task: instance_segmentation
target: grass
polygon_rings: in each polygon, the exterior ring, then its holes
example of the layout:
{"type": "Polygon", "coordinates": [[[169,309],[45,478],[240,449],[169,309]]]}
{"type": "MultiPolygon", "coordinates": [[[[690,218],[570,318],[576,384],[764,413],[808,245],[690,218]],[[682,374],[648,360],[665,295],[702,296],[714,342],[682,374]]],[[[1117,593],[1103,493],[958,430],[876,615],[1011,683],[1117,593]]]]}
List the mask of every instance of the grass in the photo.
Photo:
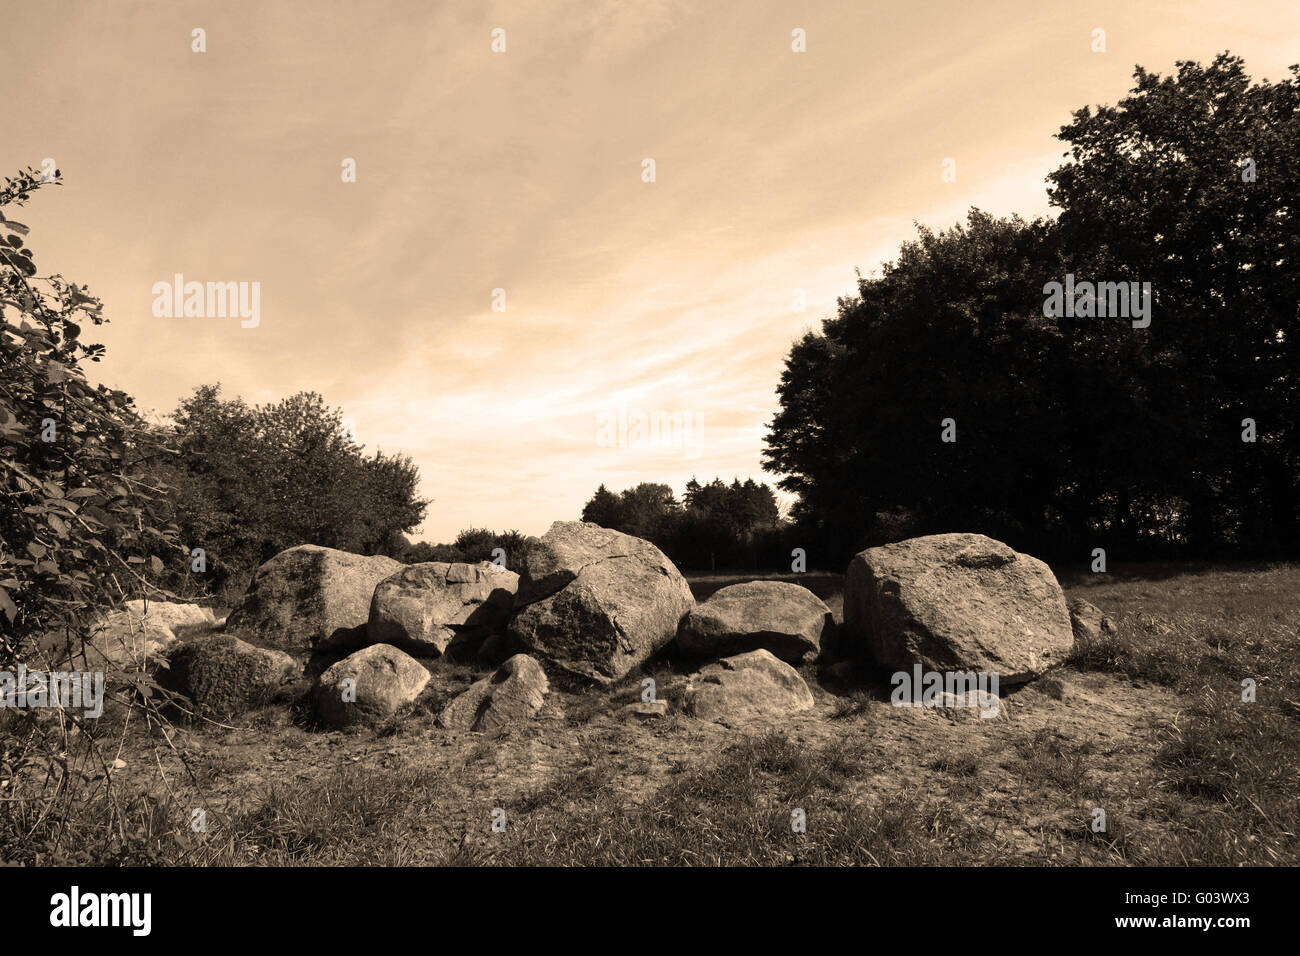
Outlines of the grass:
{"type": "Polygon", "coordinates": [[[1076,648],[1071,664],[1082,670],[1107,671],[1174,689],[1186,703],[1182,714],[1158,732],[1162,745],[1154,762],[1152,786],[1167,796],[1153,810],[1176,840],[1160,837],[1147,850],[1134,846],[1134,855],[1150,862],[1229,864],[1297,863],[1300,826],[1300,728],[1294,705],[1300,697],[1300,577],[1294,567],[1272,566],[1239,570],[1200,569],[1178,576],[1162,568],[1144,574],[1140,568],[1116,580],[1099,579],[1075,590],[1116,618],[1116,633],[1076,648]],[[1244,681],[1254,682],[1255,700],[1246,699],[1244,681]]]}
{"type": "Polygon", "coordinates": [[[850,787],[863,762],[862,748],[840,742],[811,750],[778,731],[748,738],[727,747],[706,767],[697,767],[665,785],[641,806],[627,806],[611,789],[578,787],[550,794],[544,806],[531,807],[491,855],[492,863],[523,865],[869,865],[904,862],[940,862],[950,847],[981,844],[986,835],[913,797],[892,797],[863,802],[850,787]]]}

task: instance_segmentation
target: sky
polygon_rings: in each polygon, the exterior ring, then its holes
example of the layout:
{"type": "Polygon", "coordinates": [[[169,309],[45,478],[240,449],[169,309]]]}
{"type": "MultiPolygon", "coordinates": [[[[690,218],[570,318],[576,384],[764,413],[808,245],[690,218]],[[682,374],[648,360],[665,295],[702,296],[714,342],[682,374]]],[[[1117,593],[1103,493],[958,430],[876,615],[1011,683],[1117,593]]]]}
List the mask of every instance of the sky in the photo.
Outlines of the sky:
{"type": "Polygon", "coordinates": [[[784,359],[792,343],[835,311],[835,304],[924,226],[950,228],[973,205],[997,214],[1048,215],[1044,176],[1062,163],[1065,146],[1053,136],[1080,106],[1115,102],[1131,88],[1134,64],[1168,73],[1178,59],[1208,60],[1225,49],[1244,57],[1253,77],[1279,80],[1300,57],[1300,3],[1288,2],[817,2],[614,0],[483,2],[78,2],[4,3],[0,51],[7,82],[0,148],[5,175],[53,160],[65,184],[40,192],[21,213],[39,268],[90,286],[111,322],[96,331],[108,354],[89,376],[133,394],[140,408],[166,414],[199,384],[221,382],[224,395],[264,404],[309,389],[340,408],[365,450],[409,454],[420,469],[428,517],[411,537],[446,542],[467,526],[541,534],[555,520],[576,518],[595,488],[720,477],[776,481],[760,464],[784,359]],[[188,281],[259,283],[259,321],[249,328],[237,316],[155,316],[155,286],[179,273],[188,281]]]}

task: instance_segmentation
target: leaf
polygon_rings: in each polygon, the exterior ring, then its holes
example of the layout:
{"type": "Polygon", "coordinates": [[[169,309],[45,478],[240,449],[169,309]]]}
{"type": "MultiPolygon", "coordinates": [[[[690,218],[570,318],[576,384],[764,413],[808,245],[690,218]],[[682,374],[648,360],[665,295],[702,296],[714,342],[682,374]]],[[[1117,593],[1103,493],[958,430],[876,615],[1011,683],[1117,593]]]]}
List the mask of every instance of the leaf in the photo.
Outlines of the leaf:
{"type": "Polygon", "coordinates": [[[155,555],[150,557],[150,566],[155,574],[160,574],[163,572],[164,568],[162,561],[155,555]]]}
{"type": "Polygon", "coordinates": [[[37,542],[33,541],[27,544],[26,549],[28,553],[38,560],[45,557],[47,550],[44,546],[37,542]]]}
{"type": "Polygon", "coordinates": [[[16,619],[17,613],[17,607],[11,599],[8,593],[4,588],[0,588],[0,608],[6,615],[11,623],[16,619]]]}
{"type": "Polygon", "coordinates": [[[16,232],[24,236],[28,235],[30,231],[29,227],[16,221],[0,219],[0,227],[16,232]]]}

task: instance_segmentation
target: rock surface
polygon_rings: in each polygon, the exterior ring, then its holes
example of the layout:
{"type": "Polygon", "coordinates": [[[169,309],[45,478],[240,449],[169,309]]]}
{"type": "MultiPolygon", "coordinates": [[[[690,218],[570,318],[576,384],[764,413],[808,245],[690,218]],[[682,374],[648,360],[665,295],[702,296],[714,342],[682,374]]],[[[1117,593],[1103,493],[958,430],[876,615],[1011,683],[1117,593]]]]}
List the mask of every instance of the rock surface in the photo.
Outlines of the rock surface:
{"type": "Polygon", "coordinates": [[[504,629],[512,609],[519,578],[517,574],[486,561],[476,564],[431,562],[409,565],[384,579],[375,587],[369,611],[367,638],[371,643],[388,643],[414,654],[441,655],[454,640],[479,637],[504,629]]]}
{"type": "Polygon", "coordinates": [[[676,642],[687,653],[716,657],[732,655],[751,650],[766,649],[780,659],[796,665],[815,659],[821,650],[822,635],[835,625],[828,607],[808,589],[792,583],[775,581],[753,581],[723,587],[688,613],[676,642]]]}
{"type": "Polygon", "coordinates": [[[531,720],[542,707],[550,685],[539,663],[527,655],[519,654],[507,660],[491,677],[480,680],[454,699],[441,712],[440,721],[444,727],[463,730],[491,732],[531,720]]]}
{"type": "Polygon", "coordinates": [[[181,644],[171,654],[166,667],[158,672],[159,685],[188,697],[193,703],[195,712],[203,716],[222,718],[236,715],[269,702],[283,686],[301,673],[301,667],[287,654],[281,651],[256,647],[229,635],[217,635],[181,644]]]}
{"type": "Polygon", "coordinates": [[[760,649],[712,663],[689,677],[685,695],[685,711],[695,717],[738,726],[755,719],[768,719],[811,709],[815,702],[811,692],[799,673],[766,650],[760,649]]]}
{"type": "Polygon", "coordinates": [[[149,601],[141,600],[126,601],[124,608],[133,616],[163,624],[175,632],[185,628],[213,629],[217,626],[211,609],[193,603],[149,601]]]}
{"type": "Polygon", "coordinates": [[[77,643],[66,650],[70,659],[79,666],[94,670],[100,669],[137,668],[164,658],[179,642],[171,628],[152,617],[142,618],[128,610],[117,610],[108,613],[92,628],[87,636],[84,648],[77,643]]]}
{"type": "Polygon", "coordinates": [[[387,644],[377,644],[359,651],[334,664],[321,674],[316,690],[317,711],[325,725],[335,728],[377,723],[391,716],[416,699],[430,680],[429,672],[417,661],[399,649],[387,644]]]}
{"type": "Polygon", "coordinates": [[[1099,609],[1090,603],[1081,599],[1074,599],[1067,604],[1073,633],[1076,640],[1089,641],[1099,640],[1103,635],[1115,634],[1116,628],[1112,620],[1099,609]]]}
{"type": "Polygon", "coordinates": [[[301,545],[280,553],[259,568],[242,602],[228,617],[228,628],[244,628],[276,647],[292,650],[311,649],[331,641],[342,643],[367,625],[371,601],[376,585],[403,566],[397,561],[383,556],[368,557],[314,545],[301,545]]]}
{"type": "Polygon", "coordinates": [[[855,556],[848,567],[844,601],[844,632],[857,651],[879,666],[892,671],[908,670],[916,662],[928,670],[997,672],[1002,686],[1031,680],[1049,666],[1061,663],[1073,647],[1073,634],[1064,596],[1048,565],[983,535],[959,533],[921,537],[869,549],[855,556]]]}
{"type": "Polygon", "coordinates": [[[570,673],[602,683],[618,679],[674,639],[681,619],[695,603],[687,583],[672,562],[655,546],[639,538],[583,522],[557,522],[523,558],[511,634],[527,648],[570,673]]]}

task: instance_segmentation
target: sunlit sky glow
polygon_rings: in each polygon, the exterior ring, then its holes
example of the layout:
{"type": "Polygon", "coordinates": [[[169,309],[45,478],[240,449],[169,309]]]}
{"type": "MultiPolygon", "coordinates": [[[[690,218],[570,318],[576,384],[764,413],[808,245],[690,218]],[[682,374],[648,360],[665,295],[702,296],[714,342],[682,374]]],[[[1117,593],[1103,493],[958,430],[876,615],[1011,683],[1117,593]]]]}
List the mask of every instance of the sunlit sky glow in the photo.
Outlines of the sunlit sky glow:
{"type": "Polygon", "coordinates": [[[554,519],[575,517],[595,487],[722,476],[769,480],[759,461],[783,359],[792,341],[833,312],[835,301],[915,233],[912,222],[947,228],[974,205],[998,214],[1047,212],[1043,176],[1061,162],[1064,146],[1052,136],[1078,106],[1121,98],[1136,62],[1159,71],[1230,48],[1256,78],[1279,79],[1300,56],[1300,4],[1285,2],[926,3],[628,2],[403,3],[365,2],[77,3],[6,4],[0,54],[7,76],[0,156],[8,173],[55,158],[66,184],[38,195],[22,213],[40,267],[86,284],[105,301],[107,358],[91,375],[133,394],[142,408],[167,412],[197,384],[220,381],[227,393],[260,404],[309,388],[343,409],[365,446],[412,455],[432,504],[417,537],[446,541],[468,525],[541,533],[554,519]],[[237,318],[154,318],[152,285],[179,272],[188,280],[261,282],[261,325],[243,330],[237,318]],[[701,427],[684,442],[624,447],[601,440],[600,422],[617,413],[680,413],[701,427]],[[343,158],[356,158],[358,182],[340,182],[343,158]],[[190,52],[193,28],[207,30],[207,53],[190,52]],[[506,29],[507,53],[490,51],[492,28],[506,29]],[[807,53],[791,52],[792,29],[806,30],[807,53]],[[1093,28],[1106,29],[1106,53],[1091,52],[1093,28]],[[641,182],[643,158],[655,159],[657,182],[641,182]],[[940,180],[943,159],[956,160],[957,182],[940,180]],[[506,312],[491,312],[493,289],[506,289],[506,312]],[[793,311],[794,289],[805,293],[806,312],[793,311]]]}

